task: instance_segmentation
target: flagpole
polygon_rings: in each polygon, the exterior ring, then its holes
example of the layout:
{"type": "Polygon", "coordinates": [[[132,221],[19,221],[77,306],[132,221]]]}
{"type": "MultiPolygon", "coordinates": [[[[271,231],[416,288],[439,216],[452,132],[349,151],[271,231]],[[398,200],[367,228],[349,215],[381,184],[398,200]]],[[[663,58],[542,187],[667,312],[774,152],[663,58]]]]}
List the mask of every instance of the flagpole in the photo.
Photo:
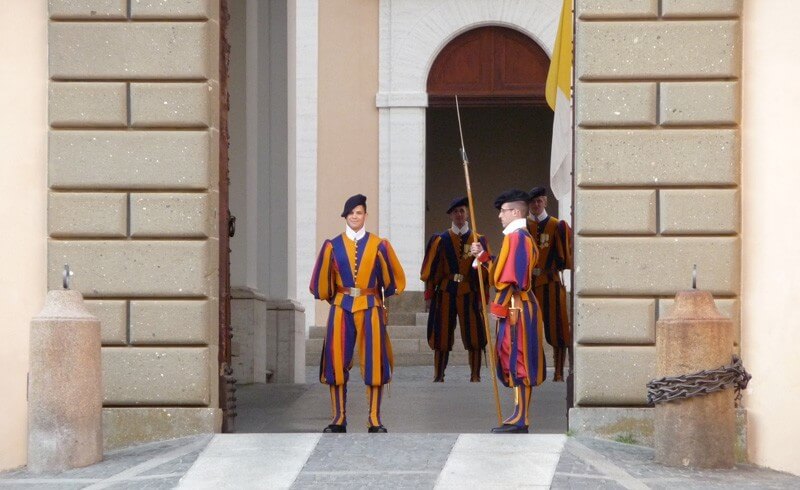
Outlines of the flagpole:
{"type": "MultiPolygon", "coordinates": [[[[482,265],[478,262],[477,272],[478,276],[479,291],[482,307],[482,314],[486,338],[489,346],[489,354],[492,369],[491,376],[493,382],[494,396],[498,421],[498,425],[503,425],[503,420],[496,374],[496,366],[495,351],[492,342],[492,337],[487,314],[487,302],[482,274],[483,270],[482,265]]],[[[462,159],[465,177],[468,203],[471,220],[471,227],[477,242],[478,229],[475,216],[474,208],[469,170],[469,163],[465,149],[458,99],[456,94],[455,99],[461,145],[460,151],[462,159]]]]}

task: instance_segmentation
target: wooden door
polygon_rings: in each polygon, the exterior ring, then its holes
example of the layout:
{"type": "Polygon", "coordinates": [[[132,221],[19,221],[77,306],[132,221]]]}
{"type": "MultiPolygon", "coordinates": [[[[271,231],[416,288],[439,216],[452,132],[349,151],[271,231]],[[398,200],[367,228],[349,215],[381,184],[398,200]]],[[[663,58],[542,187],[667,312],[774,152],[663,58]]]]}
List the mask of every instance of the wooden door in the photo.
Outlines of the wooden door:
{"type": "Polygon", "coordinates": [[[229,107],[228,78],[230,54],[230,45],[227,39],[227,30],[229,22],[229,13],[226,0],[220,0],[220,71],[219,75],[220,101],[219,187],[219,363],[219,405],[223,412],[222,432],[234,432],[236,411],[235,383],[231,363],[231,344],[230,269],[230,239],[235,231],[235,217],[231,216],[229,208],[229,178],[228,161],[229,139],[228,117],[229,107]]]}
{"type": "Polygon", "coordinates": [[[430,69],[427,85],[430,107],[439,107],[453,105],[453,96],[457,94],[465,106],[509,106],[514,105],[545,106],[544,90],[550,61],[548,55],[529,37],[513,29],[497,26],[488,26],[470,30],[453,39],[438,55],[430,69]]]}

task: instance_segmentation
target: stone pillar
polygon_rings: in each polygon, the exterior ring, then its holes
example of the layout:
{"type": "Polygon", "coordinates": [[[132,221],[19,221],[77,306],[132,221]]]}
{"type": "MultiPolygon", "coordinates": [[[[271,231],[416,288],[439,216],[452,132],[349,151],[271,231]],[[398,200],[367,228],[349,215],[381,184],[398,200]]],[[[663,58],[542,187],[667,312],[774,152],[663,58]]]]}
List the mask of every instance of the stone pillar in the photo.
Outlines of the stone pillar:
{"type": "MultiPolygon", "coordinates": [[[[734,466],[735,424],[734,390],[727,389],[707,395],[657,404],[655,411],[655,461],[670,466],[702,468],[729,468],[734,466]]],[[[709,292],[693,290],[678,292],[670,315],[659,320],[656,327],[657,377],[685,375],[708,369],[715,369],[731,363],[733,347],[732,322],[719,313],[709,292]]]]}
{"type": "Polygon", "coordinates": [[[101,342],[100,321],[85,308],[82,295],[77,291],[55,290],[49,292],[43,309],[31,322],[28,409],[29,424],[28,453],[28,469],[33,472],[52,472],[87,466],[101,461],[103,452],[102,421],[101,342]]]}
{"type": "Polygon", "coordinates": [[[268,300],[267,305],[266,338],[267,351],[266,349],[265,367],[267,372],[272,372],[271,381],[279,383],[305,383],[305,314],[303,306],[298,301],[288,300],[268,300]]]}

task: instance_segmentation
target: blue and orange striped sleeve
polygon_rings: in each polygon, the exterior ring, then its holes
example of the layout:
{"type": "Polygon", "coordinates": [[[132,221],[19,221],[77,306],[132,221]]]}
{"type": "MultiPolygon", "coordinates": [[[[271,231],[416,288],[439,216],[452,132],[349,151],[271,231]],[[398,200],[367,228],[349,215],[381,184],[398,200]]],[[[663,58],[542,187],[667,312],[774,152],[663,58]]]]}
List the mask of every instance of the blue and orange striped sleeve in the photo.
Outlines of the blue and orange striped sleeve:
{"type": "Polygon", "coordinates": [[[378,256],[381,268],[381,272],[382,286],[384,290],[384,297],[388,297],[393,295],[402,293],[406,285],[406,280],[404,271],[395,252],[390,243],[386,240],[382,240],[378,248],[378,256]]]}
{"type": "Polygon", "coordinates": [[[440,260],[439,247],[441,240],[440,234],[433,234],[426,245],[425,253],[420,273],[420,280],[425,283],[425,299],[432,297],[433,291],[438,281],[438,273],[440,265],[440,260]]]}
{"type": "Polygon", "coordinates": [[[330,240],[326,240],[323,244],[320,250],[313,270],[309,287],[310,292],[316,299],[328,301],[332,301],[336,294],[335,285],[335,266],[333,256],[333,247],[330,240]]]}

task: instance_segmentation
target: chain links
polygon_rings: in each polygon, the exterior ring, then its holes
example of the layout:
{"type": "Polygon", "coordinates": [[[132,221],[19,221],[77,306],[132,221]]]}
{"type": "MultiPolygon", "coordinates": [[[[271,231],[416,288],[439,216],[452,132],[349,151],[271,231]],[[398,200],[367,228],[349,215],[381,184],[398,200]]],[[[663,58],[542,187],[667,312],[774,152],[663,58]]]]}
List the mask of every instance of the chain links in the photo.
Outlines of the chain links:
{"type": "Polygon", "coordinates": [[[740,358],[734,354],[731,364],[712,370],[704,370],[691,374],[662,378],[650,381],[647,385],[648,389],[648,405],[654,405],[660,403],[709,394],[729,388],[734,388],[736,392],[735,402],[737,407],[742,397],[741,391],[746,389],[751,376],[745,369],[740,358]]]}

